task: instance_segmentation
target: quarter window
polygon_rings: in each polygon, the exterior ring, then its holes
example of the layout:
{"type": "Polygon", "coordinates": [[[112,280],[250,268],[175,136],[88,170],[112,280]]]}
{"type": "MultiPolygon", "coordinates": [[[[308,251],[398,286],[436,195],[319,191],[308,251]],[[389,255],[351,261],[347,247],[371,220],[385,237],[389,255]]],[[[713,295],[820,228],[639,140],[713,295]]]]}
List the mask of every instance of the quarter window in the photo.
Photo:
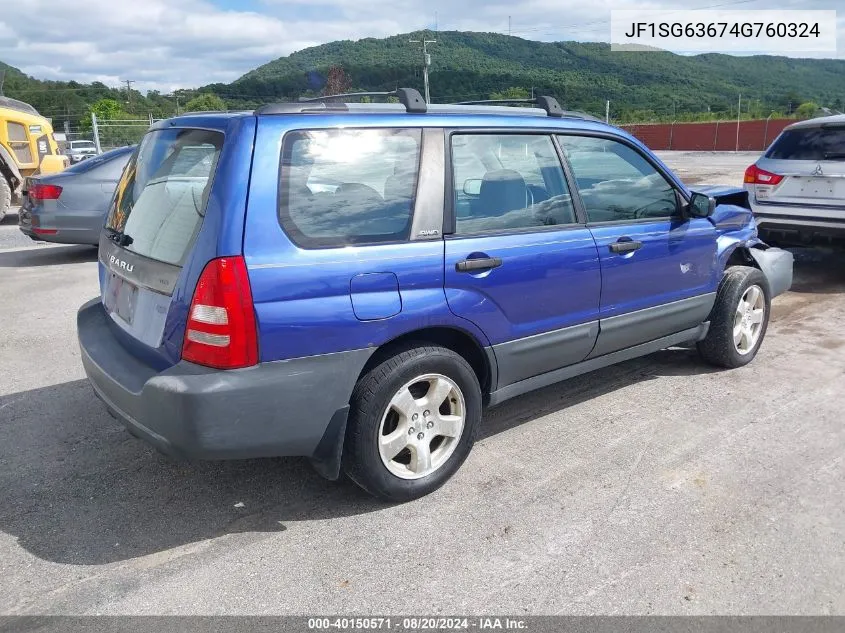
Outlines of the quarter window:
{"type": "Polygon", "coordinates": [[[570,164],[587,214],[588,221],[594,223],[670,217],[676,214],[678,205],[675,189],[641,154],[626,144],[604,138],[580,136],[558,136],[570,164]]]}
{"type": "Polygon", "coordinates": [[[570,193],[551,137],[544,135],[454,134],[452,138],[452,159],[456,232],[462,234],[573,224],[576,220],[570,193]]]}
{"type": "Polygon", "coordinates": [[[294,242],[306,248],[329,247],[406,240],[409,236],[419,168],[421,133],[419,129],[343,129],[303,131],[287,134],[283,145],[280,190],[280,219],[283,227],[294,242]]]}

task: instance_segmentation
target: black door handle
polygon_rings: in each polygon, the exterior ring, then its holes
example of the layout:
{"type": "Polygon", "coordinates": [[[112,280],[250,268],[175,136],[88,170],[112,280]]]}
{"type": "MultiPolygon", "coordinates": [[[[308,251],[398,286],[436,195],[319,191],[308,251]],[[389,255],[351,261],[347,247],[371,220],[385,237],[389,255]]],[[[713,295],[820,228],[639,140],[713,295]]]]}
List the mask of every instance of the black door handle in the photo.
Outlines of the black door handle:
{"type": "Polygon", "coordinates": [[[491,269],[501,266],[502,262],[501,258],[495,257],[487,257],[483,258],[476,258],[459,261],[455,264],[456,271],[461,272],[468,272],[491,269]]]}
{"type": "Polygon", "coordinates": [[[610,252],[619,253],[627,253],[635,251],[639,249],[643,246],[642,242],[631,240],[621,240],[609,245],[610,252]]]}

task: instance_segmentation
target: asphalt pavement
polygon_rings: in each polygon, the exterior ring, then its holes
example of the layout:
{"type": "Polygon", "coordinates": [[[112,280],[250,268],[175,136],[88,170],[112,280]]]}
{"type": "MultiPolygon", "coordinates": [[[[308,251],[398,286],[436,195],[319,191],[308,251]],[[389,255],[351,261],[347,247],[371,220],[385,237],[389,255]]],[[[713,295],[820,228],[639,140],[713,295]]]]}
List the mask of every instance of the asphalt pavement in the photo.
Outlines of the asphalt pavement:
{"type": "Polygon", "coordinates": [[[7,220],[0,228],[0,358],[0,613],[149,614],[473,613],[550,614],[845,614],[845,353],[845,256],[827,251],[799,250],[795,287],[775,302],[771,326],[758,358],[747,368],[723,372],[702,364],[692,349],[672,349],[596,372],[513,400],[485,414],[483,434],[459,474],[438,493],[406,505],[390,506],[371,499],[349,482],[325,482],[301,459],[280,459],[208,463],[172,462],[127,433],[107,413],[85,382],[75,338],[76,307],[97,293],[95,251],[89,247],[39,246],[15,235],[17,228],[7,220]]]}

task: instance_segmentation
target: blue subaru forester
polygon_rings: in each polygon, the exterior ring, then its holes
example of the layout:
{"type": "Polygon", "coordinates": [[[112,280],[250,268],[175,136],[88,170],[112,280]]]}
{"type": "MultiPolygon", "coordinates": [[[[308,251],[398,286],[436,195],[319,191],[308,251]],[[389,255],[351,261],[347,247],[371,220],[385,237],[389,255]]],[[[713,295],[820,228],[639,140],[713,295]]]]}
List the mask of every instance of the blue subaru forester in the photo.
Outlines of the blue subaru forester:
{"type": "Polygon", "coordinates": [[[309,456],[320,473],[334,480],[342,470],[366,490],[388,500],[407,500],[434,491],[466,460],[480,427],[483,408],[563,379],[675,345],[696,343],[704,360],[732,369],[753,359],[766,333],[771,299],[792,284],[792,255],[760,243],[744,190],[715,187],[693,193],[634,137],[590,117],[564,112],[553,98],[539,97],[531,108],[478,105],[426,105],[414,89],[393,92],[399,103],[344,103],[336,98],[263,106],[254,112],[188,114],[153,125],[133,155],[117,188],[99,245],[100,296],[79,309],[78,330],[84,367],[97,395],[131,432],[169,454],[193,458],[309,456]]]}

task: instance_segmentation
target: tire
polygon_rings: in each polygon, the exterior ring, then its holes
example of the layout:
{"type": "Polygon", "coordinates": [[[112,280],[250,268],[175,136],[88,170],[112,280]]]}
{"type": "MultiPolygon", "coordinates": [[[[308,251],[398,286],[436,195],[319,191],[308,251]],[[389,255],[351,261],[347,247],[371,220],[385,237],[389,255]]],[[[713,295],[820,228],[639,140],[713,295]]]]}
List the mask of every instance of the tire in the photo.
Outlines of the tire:
{"type": "Polygon", "coordinates": [[[429,494],[440,487],[459,469],[471,450],[480,426],[482,407],[481,391],[476,374],[463,357],[449,349],[420,343],[401,348],[391,357],[380,363],[359,380],[353,392],[343,454],[343,468],[351,479],[370,494],[388,501],[404,502],[429,494]],[[437,434],[440,429],[448,435],[437,434]]]}
{"type": "Polygon", "coordinates": [[[2,221],[11,208],[12,194],[12,190],[10,185],[4,174],[0,170],[0,221],[2,221]]]}
{"type": "Polygon", "coordinates": [[[699,353],[707,363],[726,368],[736,368],[746,365],[754,359],[766,334],[771,309],[770,288],[765,275],[758,269],[746,266],[735,266],[727,270],[719,286],[715,303],[710,315],[710,328],[706,338],[697,344],[699,353]],[[739,306],[742,299],[744,306],[739,306]]]}

